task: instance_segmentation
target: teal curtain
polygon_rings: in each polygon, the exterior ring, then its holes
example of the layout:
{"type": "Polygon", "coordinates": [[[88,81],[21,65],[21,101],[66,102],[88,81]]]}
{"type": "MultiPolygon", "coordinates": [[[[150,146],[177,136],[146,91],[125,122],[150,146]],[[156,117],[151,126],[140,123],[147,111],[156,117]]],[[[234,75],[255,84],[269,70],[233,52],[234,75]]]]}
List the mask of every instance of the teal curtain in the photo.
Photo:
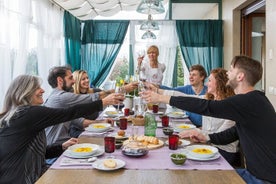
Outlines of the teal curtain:
{"type": "Polygon", "coordinates": [[[215,68],[222,67],[223,59],[223,31],[222,24],[223,24],[222,20],[176,20],[176,27],[182,54],[186,64],[188,68],[195,64],[200,64],[204,66],[209,76],[211,70],[215,68]]]}
{"type": "Polygon", "coordinates": [[[108,75],[111,70],[113,64],[118,54],[125,37],[129,23],[129,20],[88,20],[90,21],[85,21],[82,33],[82,56],[81,68],[87,71],[91,82],[91,85],[96,86],[100,86],[104,81],[108,75]]]}
{"type": "Polygon", "coordinates": [[[134,75],[134,66],[133,51],[133,45],[130,44],[129,47],[129,75],[134,75]]]}
{"type": "Polygon", "coordinates": [[[81,31],[81,21],[76,18],[68,12],[66,10],[64,13],[64,27],[65,43],[65,47],[66,63],[71,66],[73,71],[81,68],[81,58],[80,54],[81,46],[81,35],[80,37],[81,31]]]}

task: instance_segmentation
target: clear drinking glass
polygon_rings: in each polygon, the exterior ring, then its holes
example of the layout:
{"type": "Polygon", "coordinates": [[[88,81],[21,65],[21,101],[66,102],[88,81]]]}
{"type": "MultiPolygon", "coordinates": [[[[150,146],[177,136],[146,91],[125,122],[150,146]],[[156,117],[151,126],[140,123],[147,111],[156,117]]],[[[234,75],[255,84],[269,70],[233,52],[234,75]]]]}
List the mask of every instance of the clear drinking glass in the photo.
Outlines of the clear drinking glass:
{"type": "Polygon", "coordinates": [[[140,49],[140,51],[139,49],[137,53],[138,57],[140,57],[144,58],[145,54],[145,50],[144,49],[140,49]]]}
{"type": "MultiPolygon", "coordinates": [[[[124,95],[124,97],[126,92],[123,86],[116,86],[115,91],[115,93],[119,93],[124,95]]],[[[123,103],[119,103],[118,105],[117,103],[117,110],[119,114],[122,113],[120,114],[124,113],[121,111],[124,105],[123,103]]]]}

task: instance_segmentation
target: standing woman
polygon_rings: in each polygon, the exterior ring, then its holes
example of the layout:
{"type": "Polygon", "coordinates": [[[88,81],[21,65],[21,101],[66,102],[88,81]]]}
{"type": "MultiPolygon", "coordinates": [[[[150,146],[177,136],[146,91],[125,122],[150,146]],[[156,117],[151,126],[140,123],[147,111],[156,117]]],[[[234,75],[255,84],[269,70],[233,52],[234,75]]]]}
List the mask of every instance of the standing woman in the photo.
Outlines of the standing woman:
{"type": "Polygon", "coordinates": [[[166,67],[163,63],[159,63],[158,61],[159,51],[158,47],[154,45],[153,45],[149,47],[147,51],[149,62],[142,62],[144,57],[138,57],[138,72],[142,72],[142,76],[143,74],[146,78],[147,82],[149,82],[160,85],[162,84],[163,76],[164,70],[165,72],[166,67]]]}
{"type": "Polygon", "coordinates": [[[38,77],[27,75],[21,75],[13,80],[9,87],[5,97],[3,110],[0,114],[0,183],[12,183],[33,184],[42,174],[45,169],[46,137],[44,129],[47,127],[63,122],[75,119],[102,110],[104,106],[118,103],[125,98],[121,95],[110,95],[104,99],[85,104],[75,106],[68,108],[64,107],[58,109],[41,106],[43,103],[43,95],[44,91],[40,85],[40,80],[38,77]]]}

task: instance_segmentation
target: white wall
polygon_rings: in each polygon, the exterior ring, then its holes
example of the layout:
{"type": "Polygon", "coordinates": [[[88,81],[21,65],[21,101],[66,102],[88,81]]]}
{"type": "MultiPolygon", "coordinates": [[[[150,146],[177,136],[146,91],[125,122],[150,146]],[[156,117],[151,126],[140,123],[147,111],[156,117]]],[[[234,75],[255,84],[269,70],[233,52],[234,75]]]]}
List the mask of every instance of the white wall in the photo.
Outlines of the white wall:
{"type": "Polygon", "coordinates": [[[266,0],[266,64],[266,71],[265,75],[266,79],[266,87],[267,95],[269,99],[272,103],[274,107],[275,109],[276,107],[276,78],[275,80],[276,74],[275,75],[276,67],[276,39],[275,35],[276,25],[276,1],[274,0],[266,0]],[[275,92],[273,95],[268,93],[269,91],[268,87],[269,88],[271,86],[275,88],[274,90],[275,92]],[[272,52],[273,57],[270,59],[269,53],[271,53],[272,52]]]}
{"type": "MultiPolygon", "coordinates": [[[[240,55],[240,10],[255,0],[222,0],[222,18],[224,21],[224,68],[229,69],[232,58],[236,55],[240,55]]],[[[266,95],[276,109],[276,78],[275,80],[276,74],[275,75],[276,67],[276,39],[275,35],[276,25],[276,0],[266,0],[266,58],[264,70],[265,82],[265,87],[266,95]],[[269,87],[275,88],[275,94],[269,94],[269,87]],[[272,52],[272,59],[269,58],[269,52],[272,52]]]]}

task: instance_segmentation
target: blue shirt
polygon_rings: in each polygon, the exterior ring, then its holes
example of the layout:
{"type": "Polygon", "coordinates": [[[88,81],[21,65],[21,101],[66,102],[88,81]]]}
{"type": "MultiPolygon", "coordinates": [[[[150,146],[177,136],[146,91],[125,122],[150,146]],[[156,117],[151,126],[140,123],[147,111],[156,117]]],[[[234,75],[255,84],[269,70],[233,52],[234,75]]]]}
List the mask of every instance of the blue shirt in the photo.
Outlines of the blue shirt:
{"type": "MultiPolygon", "coordinates": [[[[171,90],[173,90],[181,92],[186,94],[197,95],[194,91],[191,85],[180,86],[178,87],[173,88],[161,85],[160,84],[160,89],[171,90]]],[[[202,116],[198,114],[194,113],[193,113],[186,111],[186,113],[189,117],[189,118],[193,124],[197,126],[197,127],[201,127],[202,125],[202,116]]],[[[207,91],[207,86],[204,85],[204,86],[202,90],[199,95],[205,95],[205,94],[207,91]]]]}

